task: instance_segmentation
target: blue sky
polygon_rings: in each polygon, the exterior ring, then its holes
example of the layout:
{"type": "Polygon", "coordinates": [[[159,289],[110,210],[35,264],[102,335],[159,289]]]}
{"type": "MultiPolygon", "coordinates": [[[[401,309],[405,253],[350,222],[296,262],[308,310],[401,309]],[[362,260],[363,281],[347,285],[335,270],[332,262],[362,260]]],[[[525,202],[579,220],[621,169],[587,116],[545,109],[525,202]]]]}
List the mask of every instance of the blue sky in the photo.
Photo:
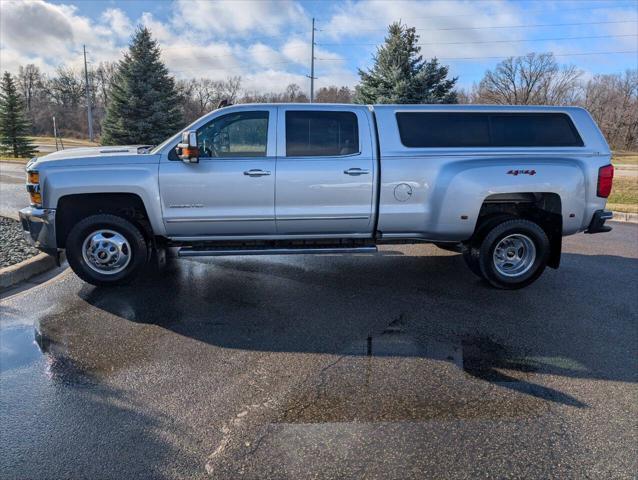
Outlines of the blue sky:
{"type": "Polygon", "coordinates": [[[177,77],[208,77],[217,79],[240,75],[243,87],[250,91],[283,90],[288,83],[295,82],[307,91],[309,70],[311,18],[316,17],[316,66],[317,86],[357,84],[357,68],[368,68],[377,44],[382,42],[388,24],[396,19],[417,28],[425,58],[436,56],[457,76],[461,87],[468,88],[504,57],[532,52],[555,52],[560,63],[573,64],[583,71],[583,79],[599,73],[614,73],[638,66],[638,0],[524,1],[487,0],[401,1],[251,1],[165,0],[161,1],[71,0],[0,0],[0,61],[3,70],[15,71],[19,64],[34,63],[50,73],[60,64],[81,69],[81,47],[86,44],[92,64],[119,59],[135,25],[146,24],[160,42],[166,64],[177,77]]]}

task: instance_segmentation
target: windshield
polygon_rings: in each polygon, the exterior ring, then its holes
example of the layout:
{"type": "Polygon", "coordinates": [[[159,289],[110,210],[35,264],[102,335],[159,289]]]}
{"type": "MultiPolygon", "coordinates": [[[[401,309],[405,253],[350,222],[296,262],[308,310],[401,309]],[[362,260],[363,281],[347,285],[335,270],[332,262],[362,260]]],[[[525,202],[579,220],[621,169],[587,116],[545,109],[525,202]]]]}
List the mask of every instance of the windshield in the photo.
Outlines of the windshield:
{"type": "Polygon", "coordinates": [[[166,140],[157,146],[156,146],[148,153],[152,154],[156,154],[159,153],[162,149],[172,142],[178,139],[182,132],[181,131],[176,134],[170,137],[166,140]]]}
{"type": "Polygon", "coordinates": [[[174,135],[170,137],[160,144],[152,149],[149,153],[154,154],[160,153],[166,146],[180,138],[182,133],[183,132],[194,128],[194,126],[204,117],[200,117],[190,124],[178,132],[174,135]]]}

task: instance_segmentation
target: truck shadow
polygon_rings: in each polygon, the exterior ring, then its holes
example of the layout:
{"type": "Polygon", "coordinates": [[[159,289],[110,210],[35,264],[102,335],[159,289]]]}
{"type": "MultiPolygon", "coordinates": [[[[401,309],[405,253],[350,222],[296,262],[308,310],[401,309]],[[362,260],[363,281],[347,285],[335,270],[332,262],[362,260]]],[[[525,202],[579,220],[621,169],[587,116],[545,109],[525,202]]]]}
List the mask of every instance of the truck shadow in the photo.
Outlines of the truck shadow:
{"type": "Polygon", "coordinates": [[[52,340],[36,337],[43,355],[37,352],[30,328],[10,328],[3,331],[4,341],[12,347],[2,352],[2,368],[10,373],[2,378],[3,410],[0,468],[4,478],[96,478],[111,479],[134,478],[169,478],[169,463],[180,456],[186,462],[197,466],[196,459],[156,432],[171,429],[178,438],[190,438],[190,433],[176,426],[172,418],[135,398],[133,394],[103,382],[92,372],[84,368],[71,358],[65,345],[61,345],[52,340]]]}
{"type": "MultiPolygon", "coordinates": [[[[160,326],[176,334],[227,349],[341,355],[356,357],[420,358],[446,362],[463,370],[470,378],[498,386],[520,394],[578,408],[586,407],[584,402],[534,381],[542,374],[635,383],[638,378],[638,333],[635,327],[638,309],[634,297],[638,274],[638,260],[616,256],[590,256],[565,253],[560,271],[548,270],[537,283],[523,290],[506,292],[493,289],[469,273],[459,255],[432,256],[324,257],[243,257],[176,263],[160,276],[148,277],[129,287],[106,289],[83,286],[78,296],[104,314],[83,321],[110,322],[115,320],[160,326]]],[[[124,360],[133,344],[138,350],[144,339],[119,336],[115,330],[105,344],[120,351],[124,360]]],[[[40,324],[46,335],[46,320],[40,324]]]]}

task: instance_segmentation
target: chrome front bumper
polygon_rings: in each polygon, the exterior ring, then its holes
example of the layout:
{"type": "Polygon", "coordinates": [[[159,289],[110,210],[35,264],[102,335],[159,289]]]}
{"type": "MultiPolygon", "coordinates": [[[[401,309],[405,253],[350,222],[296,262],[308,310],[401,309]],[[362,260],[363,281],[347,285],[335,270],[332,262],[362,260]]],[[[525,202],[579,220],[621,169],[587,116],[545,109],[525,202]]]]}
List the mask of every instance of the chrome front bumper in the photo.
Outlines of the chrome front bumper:
{"type": "Polygon", "coordinates": [[[55,230],[55,209],[41,209],[29,207],[19,211],[19,216],[25,238],[37,248],[47,253],[53,253],[57,252],[57,244],[55,230]]]}

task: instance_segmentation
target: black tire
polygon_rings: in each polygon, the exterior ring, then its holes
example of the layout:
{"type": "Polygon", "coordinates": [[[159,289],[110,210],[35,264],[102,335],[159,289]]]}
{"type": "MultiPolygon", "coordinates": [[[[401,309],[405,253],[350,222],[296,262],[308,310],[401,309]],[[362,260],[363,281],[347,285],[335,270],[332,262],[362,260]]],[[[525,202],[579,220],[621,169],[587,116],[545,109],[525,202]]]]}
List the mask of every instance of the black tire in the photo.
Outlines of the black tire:
{"type": "Polygon", "coordinates": [[[146,240],[139,228],[124,218],[109,214],[97,214],[85,218],[78,222],[71,230],[66,241],[66,256],[69,264],[78,277],[88,283],[98,286],[110,286],[126,284],[135,278],[140,272],[148,261],[148,248],[146,240]],[[125,238],[127,245],[123,250],[130,259],[122,266],[122,270],[114,273],[101,273],[89,265],[83,254],[83,245],[88,236],[100,230],[106,230],[113,231],[125,238]]]}
{"type": "Polygon", "coordinates": [[[487,218],[483,219],[470,241],[464,245],[462,253],[467,266],[478,278],[485,279],[479,263],[480,247],[483,240],[492,229],[499,224],[517,217],[507,214],[498,214],[487,218]]]}
{"type": "Polygon", "coordinates": [[[480,278],[484,278],[479,264],[479,249],[471,245],[467,245],[463,250],[463,257],[466,263],[466,264],[473,273],[480,278]]]}
{"type": "MultiPolygon", "coordinates": [[[[494,226],[484,238],[478,251],[478,262],[482,275],[492,286],[502,289],[519,289],[529,285],[539,278],[547,264],[550,252],[550,242],[544,230],[537,224],[529,220],[517,219],[511,219],[494,226]],[[503,274],[498,268],[494,259],[494,251],[501,241],[507,237],[513,235],[517,238],[532,242],[536,255],[530,255],[529,261],[522,264],[523,269],[520,274],[512,270],[511,276],[503,274]]],[[[533,249],[522,247],[521,252],[528,252],[533,249]]]]}

